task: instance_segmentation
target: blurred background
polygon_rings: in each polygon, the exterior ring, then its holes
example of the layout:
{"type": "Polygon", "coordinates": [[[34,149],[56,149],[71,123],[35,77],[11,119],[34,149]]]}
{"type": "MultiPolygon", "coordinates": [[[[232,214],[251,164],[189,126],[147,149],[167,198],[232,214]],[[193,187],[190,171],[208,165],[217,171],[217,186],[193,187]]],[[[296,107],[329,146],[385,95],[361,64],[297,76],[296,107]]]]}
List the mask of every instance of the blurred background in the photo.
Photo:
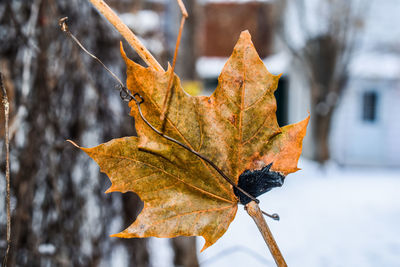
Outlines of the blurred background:
{"type": "MultiPolygon", "coordinates": [[[[194,95],[210,95],[217,86],[217,79],[241,32],[246,29],[250,31],[254,45],[271,73],[283,74],[276,92],[278,121],[281,126],[296,122],[312,114],[299,165],[303,170],[289,176],[284,186],[260,198],[263,210],[280,213],[281,222],[269,222],[289,266],[400,266],[400,4],[399,0],[257,0],[183,0],[189,12],[177,61],[176,73],[181,77],[185,90],[194,95]]],[[[85,0],[2,0],[0,4],[0,68],[10,101],[12,240],[9,266],[244,266],[275,266],[255,225],[241,208],[228,231],[215,245],[200,254],[203,238],[149,239],[121,239],[108,237],[127,227],[137,216],[143,205],[134,193],[103,194],[111,183],[92,160],[64,140],[71,139],[83,146],[89,147],[123,136],[135,135],[134,120],[130,117],[127,104],[122,101],[111,77],[100,65],[84,53],[59,29],[58,19],[67,15],[69,28],[87,48],[124,80],[126,67],[119,53],[120,34],[85,0]]],[[[181,14],[175,0],[108,0],[111,6],[165,68],[172,57],[181,14]]],[[[5,178],[5,152],[1,149],[0,206],[0,255],[4,256],[6,245],[5,178]]],[[[1,143],[4,148],[4,114],[1,106],[0,127],[1,143]]],[[[133,50],[125,43],[129,57],[144,64],[133,50]]]]}

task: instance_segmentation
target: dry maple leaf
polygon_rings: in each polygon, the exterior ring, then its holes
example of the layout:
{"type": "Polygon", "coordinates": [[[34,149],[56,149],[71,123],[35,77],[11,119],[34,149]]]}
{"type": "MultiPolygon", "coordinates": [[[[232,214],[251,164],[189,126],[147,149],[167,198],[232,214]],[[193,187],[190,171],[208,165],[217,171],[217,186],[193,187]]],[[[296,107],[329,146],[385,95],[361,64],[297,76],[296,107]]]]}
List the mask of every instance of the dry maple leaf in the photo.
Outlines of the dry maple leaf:
{"type": "MultiPolygon", "coordinates": [[[[159,118],[171,69],[165,72],[156,71],[151,68],[145,68],[128,59],[121,48],[122,55],[127,65],[127,87],[133,93],[139,93],[145,101],[141,106],[145,118],[158,129],[164,128],[164,133],[177,140],[210,159],[237,184],[240,175],[247,170],[261,170],[265,167],[284,176],[297,170],[297,162],[301,152],[303,139],[305,135],[308,118],[298,123],[280,128],[276,119],[276,103],[274,95],[279,77],[269,73],[255,50],[249,33],[246,31],[241,34],[232,54],[222,71],[217,89],[210,97],[203,96],[197,97],[190,96],[181,88],[179,77],[174,78],[166,121],[163,126],[159,118]]],[[[176,144],[161,137],[147,126],[140,117],[135,101],[130,101],[131,114],[135,119],[138,137],[127,137],[113,140],[93,148],[82,148],[89,156],[93,158],[110,178],[112,185],[106,192],[136,192],[144,203],[144,207],[134,223],[125,230],[112,236],[128,238],[135,237],[150,237],[203,236],[206,241],[202,251],[216,242],[227,230],[237,211],[238,200],[231,185],[203,160],[176,144]]]]}

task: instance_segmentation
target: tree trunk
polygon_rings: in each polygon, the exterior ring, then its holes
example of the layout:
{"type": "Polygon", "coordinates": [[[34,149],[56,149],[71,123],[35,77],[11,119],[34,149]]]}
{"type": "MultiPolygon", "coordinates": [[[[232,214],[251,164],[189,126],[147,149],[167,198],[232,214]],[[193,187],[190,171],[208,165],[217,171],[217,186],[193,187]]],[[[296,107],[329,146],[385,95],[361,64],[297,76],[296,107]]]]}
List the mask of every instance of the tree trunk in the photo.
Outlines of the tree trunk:
{"type": "Polygon", "coordinates": [[[312,111],[311,115],[312,125],[312,134],[313,142],[314,146],[313,157],[318,163],[323,164],[330,158],[330,150],[329,141],[331,126],[332,118],[334,110],[335,104],[327,103],[326,97],[328,90],[326,87],[311,85],[312,102],[312,111]]]}
{"type": "Polygon", "coordinates": [[[311,117],[313,121],[312,126],[313,124],[313,130],[314,146],[315,144],[314,151],[314,159],[318,162],[322,164],[326,162],[330,158],[329,137],[331,125],[332,116],[333,112],[331,110],[328,114],[324,115],[318,114],[318,112],[313,112],[311,117]]]}
{"type": "MultiPolygon", "coordinates": [[[[125,194],[104,195],[104,191],[110,186],[108,179],[86,155],[64,141],[71,139],[84,146],[90,146],[122,136],[135,134],[133,119],[129,115],[129,108],[119,97],[118,91],[114,90],[115,83],[97,62],[86,55],[59,29],[58,19],[67,15],[69,27],[86,47],[96,55],[120,77],[125,71],[125,66],[119,52],[119,36],[93,9],[87,1],[78,0],[64,1],[35,0],[31,1],[4,1],[0,2],[0,21],[0,32],[4,33],[0,46],[1,67],[9,67],[5,72],[14,87],[14,111],[11,120],[15,122],[16,132],[10,144],[11,154],[12,234],[11,254],[9,258],[9,266],[96,266],[101,265],[112,266],[111,257],[121,245],[125,247],[128,257],[127,262],[133,266],[149,266],[146,240],[109,238],[109,234],[116,233],[133,221],[141,205],[139,199],[125,194]]],[[[0,221],[1,238],[5,237],[5,222],[0,221]]],[[[1,200],[0,215],[5,214],[3,200],[1,200]]],[[[0,246],[0,254],[4,256],[4,248],[0,246]]],[[[4,188],[0,188],[2,199],[4,188]]]]}
{"type": "Polygon", "coordinates": [[[180,237],[174,238],[172,239],[172,243],[174,251],[174,262],[175,266],[190,267],[198,267],[199,265],[197,257],[196,243],[196,239],[193,237],[186,237],[182,236],[180,237]]]}

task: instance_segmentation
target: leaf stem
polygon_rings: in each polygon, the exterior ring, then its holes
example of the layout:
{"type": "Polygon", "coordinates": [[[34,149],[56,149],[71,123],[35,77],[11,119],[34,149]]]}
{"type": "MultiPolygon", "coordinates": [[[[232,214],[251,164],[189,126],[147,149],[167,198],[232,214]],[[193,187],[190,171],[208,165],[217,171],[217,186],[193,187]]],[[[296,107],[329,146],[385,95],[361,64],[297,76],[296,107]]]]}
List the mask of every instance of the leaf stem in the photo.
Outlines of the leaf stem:
{"type": "Polygon", "coordinates": [[[6,90],[3,83],[3,76],[0,71],[0,85],[2,92],[2,102],[4,106],[5,120],[5,129],[4,127],[5,135],[6,157],[6,200],[7,224],[6,232],[7,246],[5,254],[3,261],[3,266],[7,266],[8,255],[10,250],[11,244],[11,216],[10,193],[10,174],[9,151],[9,103],[6,90]]]}
{"type": "Polygon", "coordinates": [[[247,212],[252,218],[255,222],[265,241],[278,267],[287,267],[287,265],[273,236],[257,203],[253,201],[250,201],[245,207],[247,212]]]}
{"type": "Polygon", "coordinates": [[[175,67],[176,63],[176,60],[178,53],[181,37],[181,36],[186,18],[185,16],[182,16],[178,35],[174,54],[172,67],[168,82],[166,94],[164,98],[161,115],[160,114],[160,119],[163,123],[164,126],[165,117],[167,110],[169,106],[168,101],[170,97],[170,93],[173,80],[175,67]]]}
{"type": "Polygon", "coordinates": [[[157,71],[165,71],[162,67],[154,57],[140,41],[133,32],[129,29],[127,25],[125,25],[115,12],[102,0],[89,0],[92,4],[99,12],[105,16],[105,17],[117,30],[125,39],[146,63],[149,66],[153,68],[157,71]]]}
{"type": "Polygon", "coordinates": [[[164,98],[161,115],[160,114],[160,119],[163,123],[162,132],[164,129],[165,116],[167,112],[169,107],[169,103],[168,102],[170,97],[170,93],[173,79],[176,62],[177,57],[180,43],[185,21],[188,17],[188,13],[184,4],[182,0],[177,0],[177,2],[181,11],[182,15],[181,19],[180,26],[177,38],[174,54],[172,68],[168,82],[166,94],[164,98]]]}

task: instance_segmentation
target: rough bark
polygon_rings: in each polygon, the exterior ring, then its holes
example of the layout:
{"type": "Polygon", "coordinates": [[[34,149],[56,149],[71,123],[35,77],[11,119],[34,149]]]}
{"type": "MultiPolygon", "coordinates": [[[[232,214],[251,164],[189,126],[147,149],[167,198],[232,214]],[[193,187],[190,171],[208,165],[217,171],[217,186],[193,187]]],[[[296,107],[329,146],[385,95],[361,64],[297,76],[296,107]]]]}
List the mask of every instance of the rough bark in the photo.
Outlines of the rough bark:
{"type": "MultiPolygon", "coordinates": [[[[119,54],[119,36],[93,9],[87,1],[78,0],[67,1],[35,0],[31,1],[4,1],[0,3],[0,56],[6,77],[14,91],[12,119],[16,128],[14,138],[11,142],[12,186],[12,248],[8,266],[96,266],[100,264],[111,265],[112,255],[120,245],[125,247],[128,257],[127,262],[132,266],[149,266],[146,240],[121,240],[107,236],[124,228],[123,222],[131,222],[140,205],[138,198],[122,195],[107,196],[103,194],[109,185],[105,176],[100,174],[94,164],[64,140],[71,139],[81,144],[90,145],[116,137],[134,134],[134,125],[126,104],[119,99],[118,91],[113,89],[115,83],[97,63],[87,56],[59,30],[58,19],[68,15],[70,28],[89,49],[122,78],[126,68],[119,54]],[[115,219],[124,216],[122,221],[115,219]]],[[[4,238],[5,221],[0,221],[1,238],[4,238]]],[[[0,214],[4,214],[3,203],[0,208],[0,214]]],[[[0,247],[0,254],[4,255],[4,247],[0,247]]]]}

